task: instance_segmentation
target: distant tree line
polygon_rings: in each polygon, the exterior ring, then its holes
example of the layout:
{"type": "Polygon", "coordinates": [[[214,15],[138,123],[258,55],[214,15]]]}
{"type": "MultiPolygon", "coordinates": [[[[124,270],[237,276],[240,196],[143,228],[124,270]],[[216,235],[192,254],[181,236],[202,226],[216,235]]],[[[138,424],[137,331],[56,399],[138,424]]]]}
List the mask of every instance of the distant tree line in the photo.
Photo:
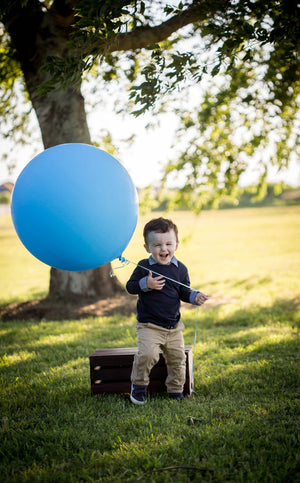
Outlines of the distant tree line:
{"type": "MultiPolygon", "coordinates": [[[[206,205],[202,210],[217,209],[254,207],[277,206],[284,206],[300,204],[300,187],[295,188],[283,183],[270,183],[266,185],[263,193],[257,193],[257,185],[253,185],[245,187],[239,189],[235,197],[227,196],[217,200],[217,202],[206,205]]],[[[139,190],[140,203],[142,212],[145,213],[152,211],[191,210],[190,203],[185,203],[184,200],[178,200],[178,189],[175,188],[162,191],[154,187],[148,187],[143,189],[139,190]]]]}

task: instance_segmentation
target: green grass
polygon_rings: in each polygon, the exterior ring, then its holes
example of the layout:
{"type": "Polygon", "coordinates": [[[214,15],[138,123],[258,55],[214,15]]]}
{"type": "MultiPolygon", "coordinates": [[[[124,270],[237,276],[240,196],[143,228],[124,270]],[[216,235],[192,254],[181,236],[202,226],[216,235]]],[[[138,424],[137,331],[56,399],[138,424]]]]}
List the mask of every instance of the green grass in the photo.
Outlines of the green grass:
{"type": "MultiPolygon", "coordinates": [[[[129,482],[140,481],[163,482],[300,482],[299,429],[300,386],[299,381],[300,207],[285,207],[205,212],[198,218],[186,213],[177,213],[170,215],[179,226],[181,241],[178,257],[189,266],[192,286],[211,294],[211,302],[203,309],[192,308],[183,312],[185,342],[192,345],[197,321],[197,342],[194,355],[195,395],[181,403],[170,401],[165,396],[152,396],[145,408],[131,405],[127,396],[90,396],[89,356],[96,348],[132,346],[136,344],[134,315],[58,321],[24,321],[0,322],[1,353],[1,435],[1,480],[6,482],[129,482]]],[[[0,217],[0,235],[1,305],[47,294],[49,270],[26,252],[16,238],[8,217],[0,217]]],[[[145,220],[141,217],[136,233],[124,255],[134,262],[145,256],[140,233],[145,220]]],[[[134,267],[130,265],[115,272],[124,283],[134,267]]]]}
{"type": "Polygon", "coordinates": [[[35,259],[23,246],[17,236],[13,228],[11,220],[9,216],[0,216],[0,271],[1,275],[0,280],[0,305],[10,302],[27,300],[45,296],[48,290],[49,276],[49,267],[35,259]]]}

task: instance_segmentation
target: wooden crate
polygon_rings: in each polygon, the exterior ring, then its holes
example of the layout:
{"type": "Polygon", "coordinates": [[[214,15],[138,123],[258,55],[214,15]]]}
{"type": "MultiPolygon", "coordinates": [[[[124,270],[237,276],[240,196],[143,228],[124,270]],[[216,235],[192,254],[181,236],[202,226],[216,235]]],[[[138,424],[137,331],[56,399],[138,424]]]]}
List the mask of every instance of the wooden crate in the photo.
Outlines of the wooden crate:
{"type": "MultiPolygon", "coordinates": [[[[131,387],[130,377],[131,373],[134,356],[138,348],[110,348],[108,349],[97,349],[90,357],[90,367],[91,389],[92,394],[101,394],[105,393],[110,394],[130,393],[131,387]]],[[[161,352],[159,361],[152,369],[150,375],[150,381],[148,389],[149,392],[161,392],[166,391],[165,380],[167,376],[167,370],[165,360],[161,352]]],[[[186,362],[186,380],[184,388],[184,393],[191,396],[193,384],[193,364],[192,345],[185,346],[186,362]]]]}

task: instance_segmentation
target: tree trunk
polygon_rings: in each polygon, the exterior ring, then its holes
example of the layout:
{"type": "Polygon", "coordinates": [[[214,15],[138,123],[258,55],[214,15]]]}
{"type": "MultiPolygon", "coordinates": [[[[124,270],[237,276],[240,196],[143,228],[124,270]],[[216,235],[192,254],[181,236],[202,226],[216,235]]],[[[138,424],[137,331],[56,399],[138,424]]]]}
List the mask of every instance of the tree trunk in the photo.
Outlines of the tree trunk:
{"type": "MultiPolygon", "coordinates": [[[[37,91],[39,86],[48,79],[48,74],[41,69],[47,56],[57,54],[62,56],[66,55],[65,46],[69,36],[71,19],[66,10],[61,15],[58,11],[44,13],[33,9],[39,4],[29,1],[26,7],[21,10],[19,15],[15,14],[8,24],[8,29],[19,57],[28,92],[40,126],[43,142],[45,149],[62,143],[80,143],[91,144],[84,105],[84,99],[80,90],[80,86],[70,87],[65,90],[53,91],[48,95],[40,96],[37,91]]],[[[111,268],[109,264],[92,270],[77,272],[64,271],[52,268],[50,275],[50,284],[49,295],[56,295],[65,300],[75,297],[106,297],[125,290],[115,277],[110,277],[111,268]]]]}
{"type": "Polygon", "coordinates": [[[99,296],[104,297],[108,297],[125,290],[123,289],[116,277],[111,274],[111,264],[107,264],[97,269],[75,272],[63,271],[52,267],[50,274],[50,294],[61,298],[61,293],[65,294],[64,298],[78,298],[78,296],[86,298],[99,296]]]}

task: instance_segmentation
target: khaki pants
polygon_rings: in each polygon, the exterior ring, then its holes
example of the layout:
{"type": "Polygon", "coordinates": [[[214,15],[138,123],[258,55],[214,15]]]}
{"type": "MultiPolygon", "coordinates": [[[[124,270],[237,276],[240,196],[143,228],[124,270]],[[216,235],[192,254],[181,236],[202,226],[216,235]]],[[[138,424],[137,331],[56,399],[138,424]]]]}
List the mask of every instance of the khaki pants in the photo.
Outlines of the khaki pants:
{"type": "Polygon", "coordinates": [[[138,347],[138,351],[134,358],[131,376],[132,383],[136,385],[148,386],[149,382],[149,375],[152,368],[159,360],[159,354],[162,350],[166,362],[168,374],[166,381],[167,393],[175,393],[182,392],[186,376],[186,360],[183,335],[182,332],[184,328],[184,324],[180,321],[174,329],[166,329],[150,323],[141,323],[137,322],[136,328],[137,332],[138,347]]]}

